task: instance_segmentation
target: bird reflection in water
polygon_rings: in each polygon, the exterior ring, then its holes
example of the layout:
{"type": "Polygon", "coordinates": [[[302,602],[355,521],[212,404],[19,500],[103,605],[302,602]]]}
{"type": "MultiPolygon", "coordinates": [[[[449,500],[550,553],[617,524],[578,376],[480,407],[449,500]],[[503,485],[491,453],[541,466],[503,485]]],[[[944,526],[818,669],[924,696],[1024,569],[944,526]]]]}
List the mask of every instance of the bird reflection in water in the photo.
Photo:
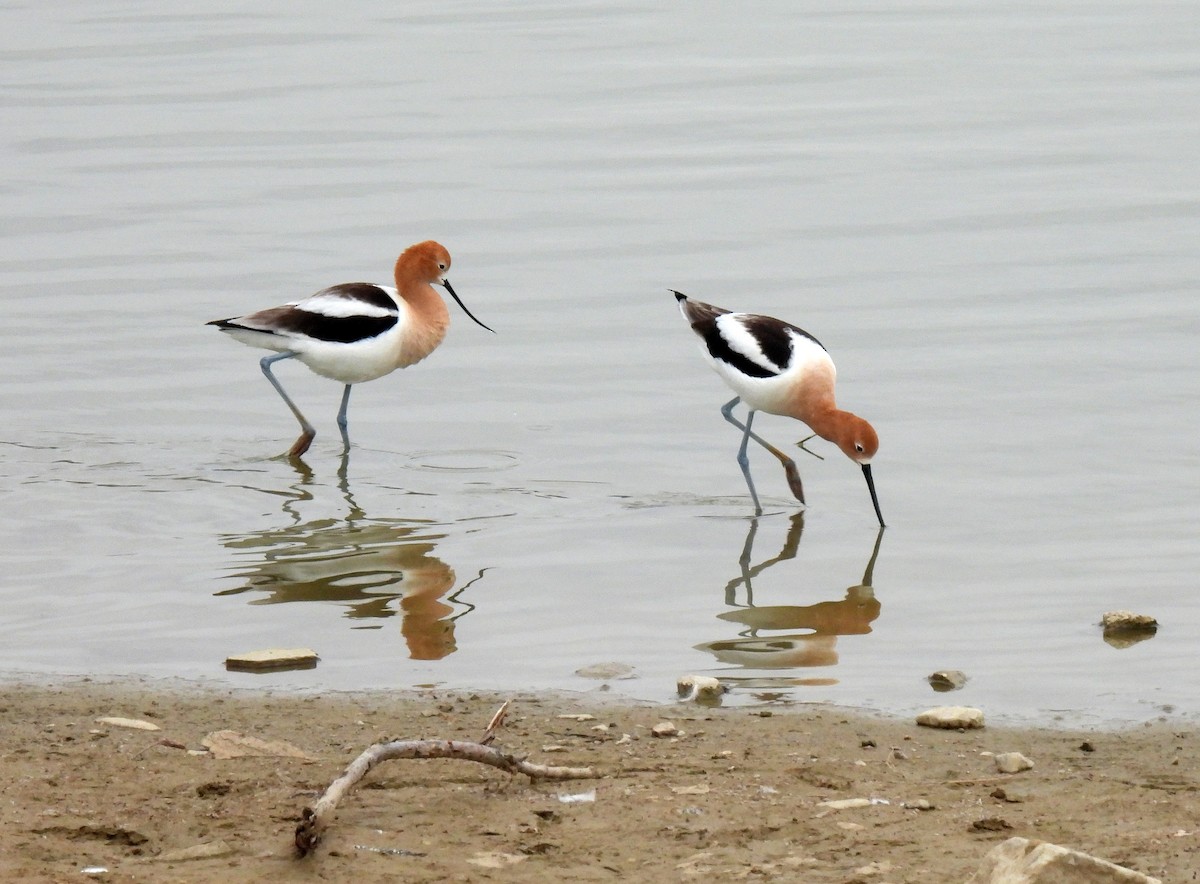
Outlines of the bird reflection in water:
{"type": "MultiPolygon", "coordinates": [[[[884,529],[878,531],[861,583],[848,587],[844,598],[805,606],[789,605],[758,606],[754,604],[753,579],[780,562],[795,558],[803,529],[804,512],[793,514],[785,541],[779,553],[757,564],[752,564],[754,542],[760,520],[752,519],[739,562],[740,575],[726,584],[725,603],[735,609],[717,614],[718,619],[743,625],[737,638],[704,643],[695,647],[714,655],[720,662],[748,669],[777,669],[831,666],[839,662],[836,647],[837,636],[867,634],[882,609],[871,584],[884,529]],[[738,589],[745,588],[746,603],[742,606],[737,603],[738,589]],[[767,630],[786,632],[781,635],[759,635],[767,630]]],[[[748,687],[776,687],[786,684],[835,684],[833,679],[787,679],[775,678],[734,680],[722,679],[748,687]]]]}
{"type": "Polygon", "coordinates": [[[246,585],[216,593],[219,597],[250,592],[264,594],[248,603],[255,605],[311,601],[343,604],[347,618],[359,619],[394,617],[393,600],[402,616],[401,631],[412,660],[438,660],[456,651],[455,621],[475,607],[460,600],[460,595],[484,573],[455,590],[456,576],[452,568],[432,553],[445,534],[437,533],[433,522],[392,519],[369,519],[355,501],[346,481],[346,461],[343,457],[339,484],[350,510],[344,520],[331,518],[303,521],[296,506],[311,499],[312,470],[298,460],[294,465],[301,477],[282,508],[294,518],[294,525],[248,534],[224,536],[222,542],[242,564],[231,576],[243,579],[246,585]]]}

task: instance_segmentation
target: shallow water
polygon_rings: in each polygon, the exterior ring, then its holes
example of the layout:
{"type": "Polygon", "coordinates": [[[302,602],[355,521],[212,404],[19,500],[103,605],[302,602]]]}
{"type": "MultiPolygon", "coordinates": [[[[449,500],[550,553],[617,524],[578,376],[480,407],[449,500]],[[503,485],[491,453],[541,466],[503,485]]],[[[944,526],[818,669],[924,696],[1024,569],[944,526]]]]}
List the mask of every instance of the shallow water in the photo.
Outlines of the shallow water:
{"type": "MultiPolygon", "coordinates": [[[[732,687],[727,703],[833,701],[903,711],[951,698],[1004,715],[1115,721],[1200,712],[1200,683],[1191,676],[1200,612],[1193,599],[1200,548],[1196,527],[1200,200],[1200,9],[1184,4],[853,4],[769,4],[752,18],[715,6],[670,13],[650,4],[305,4],[280,15],[123,3],[3,8],[5,249],[0,264],[5,321],[0,359],[1,670],[6,673],[180,676],[245,686],[344,689],[438,685],[509,690],[599,688],[576,671],[606,661],[633,667],[611,690],[639,698],[669,700],[680,673],[716,673],[732,687]],[[346,462],[333,420],[341,390],[295,365],[277,372],[319,431],[304,468],[274,458],[294,440],[296,424],[258,371],[257,353],[224,339],[203,322],[300,297],[332,282],[386,279],[397,252],[431,236],[451,248],[455,288],[495,337],[452,310],[451,336],[427,362],[355,390],[346,462]],[[883,441],[874,469],[887,528],[880,539],[859,471],[827,443],[797,454],[810,506],[800,518],[775,460],[751,453],[768,514],[753,521],[734,454],[738,438],[717,411],[730,394],[704,365],[667,287],[727,307],[781,315],[819,336],[839,364],[839,402],[873,421],[883,441]],[[312,646],[322,657],[315,670],[259,675],[223,671],[226,655],[265,646],[312,646]],[[1119,651],[1101,641],[1098,618],[1115,607],[1153,614],[1163,625],[1153,639],[1119,651]],[[934,696],[923,677],[939,668],[965,669],[972,681],[958,694],[934,696]]],[[[806,436],[800,424],[763,415],[755,428],[781,446],[806,436]]]]}

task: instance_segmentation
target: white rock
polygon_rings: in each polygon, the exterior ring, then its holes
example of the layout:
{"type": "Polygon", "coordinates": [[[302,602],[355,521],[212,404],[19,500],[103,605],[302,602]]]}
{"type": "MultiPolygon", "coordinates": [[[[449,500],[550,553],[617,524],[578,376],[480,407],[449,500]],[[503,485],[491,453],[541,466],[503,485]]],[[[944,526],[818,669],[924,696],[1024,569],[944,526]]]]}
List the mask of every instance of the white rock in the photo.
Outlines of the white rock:
{"type": "Polygon", "coordinates": [[[867,798],[849,798],[851,799],[830,800],[820,802],[818,806],[836,810],[851,809],[872,806],[872,801],[867,798]]]}
{"type": "Polygon", "coordinates": [[[924,726],[948,729],[969,729],[982,728],[984,724],[984,716],[981,710],[973,707],[955,706],[944,706],[930,709],[919,714],[916,719],[916,724],[924,726]]]}
{"type": "Polygon", "coordinates": [[[653,726],[651,730],[652,736],[662,738],[675,736],[679,733],[675,724],[670,721],[663,721],[653,726]]]}
{"type": "Polygon", "coordinates": [[[272,648],[247,652],[227,657],[225,663],[227,669],[241,671],[259,671],[316,668],[319,657],[314,650],[307,648],[272,648]]]}
{"type": "Polygon", "coordinates": [[[1010,774],[1032,769],[1034,766],[1034,762],[1019,752],[1007,752],[998,754],[994,758],[994,762],[997,770],[1002,773],[1006,773],[1010,774]]]}
{"type": "Polygon", "coordinates": [[[996,846],[986,856],[967,884],[1162,884],[1160,880],[1072,849],[1049,843],[1014,836],[996,846]]]}
{"type": "Polygon", "coordinates": [[[706,676],[687,675],[677,678],[677,692],[679,697],[686,701],[707,701],[717,699],[725,692],[725,688],[717,678],[706,676]]]}
{"type": "Polygon", "coordinates": [[[117,727],[150,731],[157,731],[161,730],[160,726],[154,723],[144,720],[119,717],[103,717],[95,719],[96,723],[112,727],[117,727]]]}

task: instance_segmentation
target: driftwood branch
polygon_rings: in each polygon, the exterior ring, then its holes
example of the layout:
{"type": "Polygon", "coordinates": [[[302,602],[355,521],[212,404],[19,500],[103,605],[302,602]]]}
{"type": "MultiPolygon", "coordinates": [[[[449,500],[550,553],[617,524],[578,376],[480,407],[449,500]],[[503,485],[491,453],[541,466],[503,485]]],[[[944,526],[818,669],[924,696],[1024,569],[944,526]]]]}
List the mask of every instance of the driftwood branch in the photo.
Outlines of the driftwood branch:
{"type": "Polygon", "coordinates": [[[471,761],[495,767],[510,774],[523,774],[533,779],[577,779],[594,777],[592,768],[566,768],[532,763],[486,745],[494,738],[496,729],[502,724],[508,706],[506,702],[494,716],[481,742],[449,740],[400,740],[375,744],[359,755],[338,778],[333,781],[315,804],[303,810],[295,831],[295,845],[302,857],[315,849],[339,802],[374,766],[386,760],[410,758],[422,759],[449,758],[471,761]]]}

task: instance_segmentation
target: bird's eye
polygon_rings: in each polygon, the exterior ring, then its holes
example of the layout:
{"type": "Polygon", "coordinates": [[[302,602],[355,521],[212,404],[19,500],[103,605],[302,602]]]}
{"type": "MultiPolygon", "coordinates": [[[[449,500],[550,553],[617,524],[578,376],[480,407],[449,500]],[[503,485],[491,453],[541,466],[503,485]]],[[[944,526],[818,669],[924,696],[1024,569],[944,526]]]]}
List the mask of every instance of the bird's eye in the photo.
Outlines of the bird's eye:
{"type": "Polygon", "coordinates": [[[438,266],[440,270],[444,272],[447,268],[446,264],[442,263],[439,263],[438,266]]]}
{"type": "Polygon", "coordinates": [[[863,445],[860,443],[855,443],[855,448],[857,452],[861,453],[865,450],[864,449],[863,445]]]}

